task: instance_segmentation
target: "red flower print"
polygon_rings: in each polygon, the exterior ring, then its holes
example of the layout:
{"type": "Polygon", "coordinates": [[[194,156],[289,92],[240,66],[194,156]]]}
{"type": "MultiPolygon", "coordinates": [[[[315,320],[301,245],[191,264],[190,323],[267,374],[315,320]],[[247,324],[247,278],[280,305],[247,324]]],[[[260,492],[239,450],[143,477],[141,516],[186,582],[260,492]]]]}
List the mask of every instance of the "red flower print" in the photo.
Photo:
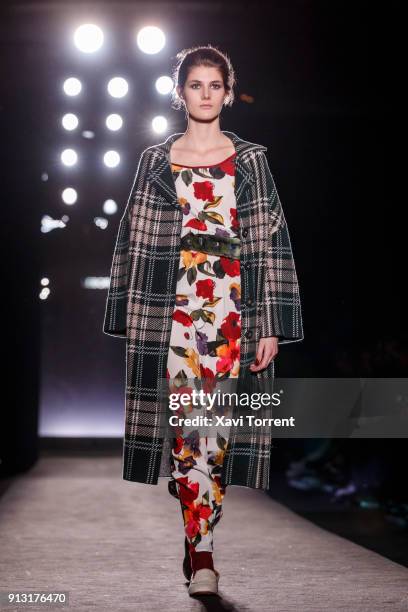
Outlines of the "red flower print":
{"type": "Polygon", "coordinates": [[[182,436],[177,436],[173,451],[177,454],[179,454],[180,453],[182,449],[184,444],[184,440],[182,436]]]}
{"type": "Polygon", "coordinates": [[[230,259],[226,257],[221,256],[220,259],[220,263],[221,267],[227,275],[231,277],[238,276],[240,273],[240,260],[238,259],[230,259]]]}
{"type": "Polygon", "coordinates": [[[196,283],[196,296],[201,297],[212,300],[214,299],[213,293],[215,284],[212,279],[207,279],[203,280],[198,280],[196,283]]]}
{"type": "Polygon", "coordinates": [[[187,506],[191,506],[191,505],[198,495],[199,489],[199,483],[189,481],[188,476],[184,476],[176,479],[180,486],[179,489],[179,495],[181,502],[187,506]]]}
{"type": "Polygon", "coordinates": [[[201,519],[208,520],[212,513],[212,509],[209,505],[205,505],[200,503],[201,504],[197,504],[192,510],[193,517],[197,520],[201,519]]]}
{"type": "Polygon", "coordinates": [[[211,369],[203,366],[204,365],[200,364],[200,370],[201,378],[204,382],[203,385],[203,389],[205,393],[211,393],[214,389],[216,386],[215,376],[211,369]]]}
{"type": "Polygon", "coordinates": [[[221,163],[219,167],[220,167],[222,171],[226,174],[233,176],[235,172],[235,153],[234,156],[232,156],[228,159],[221,163]]]}
{"type": "Polygon", "coordinates": [[[225,338],[233,340],[240,338],[241,334],[240,314],[232,312],[230,312],[223,322],[221,326],[221,331],[225,338]]]}
{"type": "Polygon", "coordinates": [[[217,361],[216,366],[217,372],[222,373],[226,373],[230,371],[232,369],[233,363],[230,358],[231,357],[225,357],[217,361]]]}
{"type": "Polygon", "coordinates": [[[237,219],[237,209],[235,208],[230,208],[231,222],[232,227],[235,229],[239,229],[239,223],[237,219]]]}
{"type": "Polygon", "coordinates": [[[206,201],[213,201],[214,199],[213,191],[214,187],[213,183],[210,181],[202,181],[200,182],[194,182],[193,184],[194,192],[194,196],[198,199],[206,201]]]}
{"type": "Polygon", "coordinates": [[[204,230],[208,229],[206,223],[198,219],[194,218],[193,218],[186,223],[184,227],[191,227],[200,230],[204,230]]]}
{"type": "Polygon", "coordinates": [[[188,327],[192,325],[194,323],[193,322],[192,318],[188,314],[181,310],[175,310],[172,316],[173,320],[174,320],[180,323],[184,326],[188,327]]]}
{"type": "Polygon", "coordinates": [[[194,538],[200,530],[200,526],[199,522],[191,518],[192,519],[188,520],[185,526],[185,532],[187,536],[190,540],[194,538]]]}

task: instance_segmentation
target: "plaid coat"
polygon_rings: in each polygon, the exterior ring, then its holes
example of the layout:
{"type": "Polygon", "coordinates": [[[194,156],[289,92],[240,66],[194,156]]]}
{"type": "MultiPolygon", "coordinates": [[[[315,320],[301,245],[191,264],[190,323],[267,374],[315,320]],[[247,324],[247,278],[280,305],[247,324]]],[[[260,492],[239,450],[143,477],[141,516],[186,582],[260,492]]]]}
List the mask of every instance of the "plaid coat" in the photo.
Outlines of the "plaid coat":
{"type": "MultiPolygon", "coordinates": [[[[180,238],[183,215],[177,199],[169,152],[171,145],[182,133],[170,135],[163,143],[148,147],[142,152],[128,201],[120,222],[113,258],[103,329],[105,334],[126,338],[126,380],[125,431],[123,449],[123,479],[150,484],[158,484],[158,477],[170,477],[170,441],[159,432],[158,419],[159,402],[158,380],[165,380],[180,253],[180,238]]],[[[240,377],[250,376],[259,380],[274,377],[274,361],[264,370],[254,374],[247,368],[255,359],[257,343],[261,337],[278,336],[278,345],[303,340],[302,316],[298,282],[286,220],[265,153],[267,147],[240,139],[234,132],[223,131],[233,142],[236,152],[235,194],[241,241],[241,359],[240,377]]],[[[255,428],[245,438],[232,426],[221,477],[223,483],[263,489],[268,489],[270,454],[272,444],[270,428],[255,428]]]]}

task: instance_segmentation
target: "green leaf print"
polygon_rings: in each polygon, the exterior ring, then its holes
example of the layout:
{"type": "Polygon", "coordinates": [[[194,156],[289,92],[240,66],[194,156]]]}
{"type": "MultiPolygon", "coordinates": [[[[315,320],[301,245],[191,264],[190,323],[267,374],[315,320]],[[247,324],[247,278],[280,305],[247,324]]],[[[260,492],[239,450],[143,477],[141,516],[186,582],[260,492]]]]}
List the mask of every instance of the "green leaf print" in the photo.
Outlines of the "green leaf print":
{"type": "Polygon", "coordinates": [[[219,432],[217,432],[217,437],[216,439],[217,445],[221,450],[225,450],[226,443],[226,439],[222,436],[221,436],[219,432]]]}
{"type": "Polygon", "coordinates": [[[208,307],[206,306],[213,307],[218,303],[219,303],[222,298],[220,297],[214,297],[214,299],[212,300],[208,300],[203,303],[203,307],[208,307]]]}
{"type": "Polygon", "coordinates": [[[183,170],[180,175],[182,180],[186,186],[188,186],[192,183],[193,179],[191,170],[183,170]]]}
{"type": "Polygon", "coordinates": [[[186,348],[184,347],[176,346],[172,346],[170,347],[177,356],[183,357],[187,357],[186,352],[186,348]]]}
{"type": "Polygon", "coordinates": [[[213,269],[217,278],[221,278],[221,279],[225,277],[225,272],[221,265],[220,260],[218,259],[214,261],[213,265],[213,269]]]}
{"type": "Polygon", "coordinates": [[[180,267],[177,274],[177,279],[178,281],[181,280],[186,272],[186,268],[184,267],[180,267]]]}
{"type": "Polygon", "coordinates": [[[197,275],[197,271],[195,267],[193,268],[189,268],[187,274],[187,279],[190,286],[195,282],[197,275]]]}
{"type": "Polygon", "coordinates": [[[217,207],[222,199],[223,196],[216,196],[213,201],[208,202],[204,204],[203,208],[206,210],[210,208],[214,208],[217,207]]]}
{"type": "Polygon", "coordinates": [[[207,261],[200,263],[197,265],[197,269],[205,275],[215,277],[216,275],[212,272],[210,271],[212,267],[211,262],[207,261]]]}
{"type": "Polygon", "coordinates": [[[202,211],[199,212],[198,217],[201,221],[208,221],[214,224],[220,225],[224,226],[225,224],[223,216],[221,214],[214,212],[209,212],[209,213],[202,211]]]}

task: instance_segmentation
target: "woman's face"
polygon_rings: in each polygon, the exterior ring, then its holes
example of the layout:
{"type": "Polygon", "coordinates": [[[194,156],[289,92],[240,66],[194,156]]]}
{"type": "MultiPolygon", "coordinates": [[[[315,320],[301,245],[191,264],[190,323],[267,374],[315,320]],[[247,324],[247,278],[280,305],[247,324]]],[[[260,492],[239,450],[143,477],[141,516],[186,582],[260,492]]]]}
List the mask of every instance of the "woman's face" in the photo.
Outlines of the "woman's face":
{"type": "Polygon", "coordinates": [[[183,90],[177,89],[178,93],[184,98],[185,103],[188,113],[195,118],[204,120],[208,120],[220,114],[226,96],[226,92],[220,71],[214,67],[198,66],[190,69],[188,77],[183,90]],[[204,107],[203,104],[208,104],[208,107],[204,107]]]}

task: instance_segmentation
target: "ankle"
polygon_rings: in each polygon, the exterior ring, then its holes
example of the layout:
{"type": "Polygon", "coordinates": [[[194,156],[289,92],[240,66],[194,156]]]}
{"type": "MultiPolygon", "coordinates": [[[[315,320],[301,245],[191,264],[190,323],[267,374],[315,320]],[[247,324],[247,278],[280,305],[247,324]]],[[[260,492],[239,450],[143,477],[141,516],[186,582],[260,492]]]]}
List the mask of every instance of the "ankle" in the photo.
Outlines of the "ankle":
{"type": "Polygon", "coordinates": [[[195,551],[190,548],[190,552],[191,564],[193,572],[206,568],[214,571],[213,558],[212,552],[208,551],[195,551]]]}

